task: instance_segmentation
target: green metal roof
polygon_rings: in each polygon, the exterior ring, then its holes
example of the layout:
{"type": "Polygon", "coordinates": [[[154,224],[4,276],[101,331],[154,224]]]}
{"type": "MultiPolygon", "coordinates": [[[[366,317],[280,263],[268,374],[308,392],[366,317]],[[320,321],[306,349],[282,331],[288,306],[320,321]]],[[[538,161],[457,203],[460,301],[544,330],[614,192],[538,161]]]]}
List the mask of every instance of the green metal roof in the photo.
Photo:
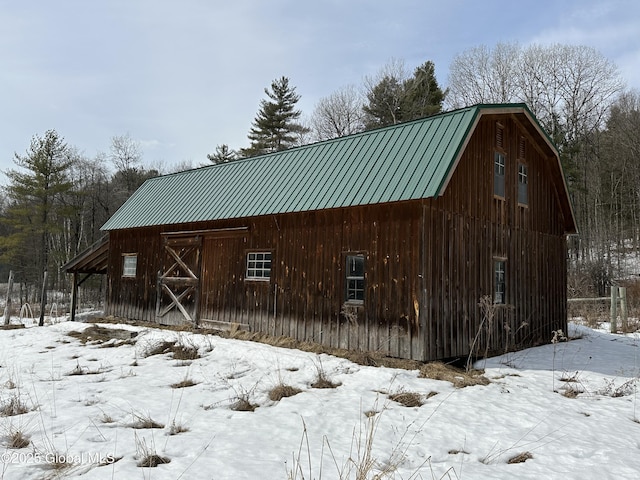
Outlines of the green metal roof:
{"type": "MultiPolygon", "coordinates": [[[[506,106],[479,105],[414,121],[270,154],[228,163],[210,166],[154,178],[147,180],[103,226],[102,230],[109,230],[307,211],[435,197],[440,195],[476,122],[481,109],[506,106]]],[[[525,105],[509,105],[527,110],[525,105]]]]}

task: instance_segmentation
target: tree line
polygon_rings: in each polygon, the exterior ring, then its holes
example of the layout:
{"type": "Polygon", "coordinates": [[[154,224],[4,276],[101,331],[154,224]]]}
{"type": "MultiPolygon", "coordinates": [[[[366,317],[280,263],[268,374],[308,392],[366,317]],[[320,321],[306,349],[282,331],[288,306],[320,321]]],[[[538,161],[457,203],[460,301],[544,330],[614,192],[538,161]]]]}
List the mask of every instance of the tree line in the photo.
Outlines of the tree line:
{"type": "MultiPolygon", "coordinates": [[[[223,163],[403,122],[479,103],[526,102],[559,149],[577,219],[580,235],[570,239],[572,273],[590,288],[601,289],[615,276],[622,275],[629,252],[640,253],[640,229],[638,215],[640,204],[640,93],[626,90],[616,66],[590,47],[561,45],[520,47],[516,44],[499,44],[492,48],[474,47],[457,55],[450,66],[447,89],[442,89],[436,80],[435,65],[430,60],[409,71],[402,60],[392,60],[358,86],[348,84],[318,101],[312,113],[304,118],[297,106],[300,97],[286,76],[271,81],[248,133],[249,147],[234,149],[221,142],[207,158],[209,162],[223,163]]],[[[38,293],[46,269],[51,288],[63,289],[66,281],[59,267],[101,237],[99,228],[144,180],[165,172],[144,166],[139,144],[128,135],[112,137],[110,151],[89,159],[70,146],[54,129],[33,137],[25,154],[14,154],[15,168],[4,172],[8,180],[0,200],[0,265],[13,269],[26,297],[38,293]]]]}

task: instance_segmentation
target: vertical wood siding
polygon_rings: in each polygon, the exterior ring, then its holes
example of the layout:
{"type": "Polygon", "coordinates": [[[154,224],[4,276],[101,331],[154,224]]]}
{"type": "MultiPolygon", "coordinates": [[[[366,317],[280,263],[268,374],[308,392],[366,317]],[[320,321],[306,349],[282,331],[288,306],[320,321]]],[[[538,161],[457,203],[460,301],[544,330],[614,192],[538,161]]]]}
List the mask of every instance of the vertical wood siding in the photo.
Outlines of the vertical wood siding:
{"type": "Polygon", "coordinates": [[[383,352],[393,356],[425,360],[467,356],[482,320],[478,302],[483,295],[493,295],[494,257],[506,259],[506,306],[498,306],[491,334],[481,334],[477,352],[499,351],[551,340],[553,330],[566,327],[566,246],[557,194],[551,181],[548,165],[551,161],[513,118],[501,116],[506,167],[505,200],[493,198],[493,165],[497,119],[487,116],[481,120],[443,196],[434,199],[251,218],[110,232],[110,246],[107,314],[155,322],[157,276],[161,266],[161,233],[171,231],[202,231],[199,321],[204,325],[208,321],[245,324],[253,331],[311,341],[333,347],[383,352]],[[345,307],[345,254],[358,253],[365,255],[365,304],[345,307]],[[271,279],[265,282],[245,280],[246,256],[251,251],[272,251],[271,279]],[[521,137],[525,138],[525,159],[529,175],[527,208],[517,204],[517,163],[521,137]],[[122,278],[122,253],[138,253],[138,271],[136,279],[122,278]],[[215,229],[244,227],[248,229],[229,236],[215,229]]]}

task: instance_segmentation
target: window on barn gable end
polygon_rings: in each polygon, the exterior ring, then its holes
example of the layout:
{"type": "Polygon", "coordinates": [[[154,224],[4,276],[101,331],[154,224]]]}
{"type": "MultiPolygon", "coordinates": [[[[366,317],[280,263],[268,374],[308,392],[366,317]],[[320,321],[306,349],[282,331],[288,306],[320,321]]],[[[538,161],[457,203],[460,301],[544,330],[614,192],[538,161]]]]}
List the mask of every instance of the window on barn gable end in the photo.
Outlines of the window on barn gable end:
{"type": "Polygon", "coordinates": [[[494,304],[506,304],[506,259],[494,259],[494,304]]]}
{"type": "Polygon", "coordinates": [[[263,251],[259,252],[247,252],[246,272],[245,279],[250,280],[269,281],[271,276],[271,269],[272,253],[270,252],[263,251]]]}
{"type": "Polygon", "coordinates": [[[364,303],[365,281],[365,258],[363,254],[346,254],[345,297],[347,303],[364,303]]]}
{"type": "Polygon", "coordinates": [[[498,197],[504,198],[505,194],[505,175],[506,163],[505,156],[501,153],[496,151],[494,154],[494,195],[498,197]]]}
{"type": "Polygon", "coordinates": [[[122,276],[129,278],[135,278],[137,269],[137,254],[123,254],[123,265],[122,276]]]}
{"type": "Polygon", "coordinates": [[[518,203],[524,206],[528,205],[528,172],[527,165],[523,163],[518,163],[518,203]]]}

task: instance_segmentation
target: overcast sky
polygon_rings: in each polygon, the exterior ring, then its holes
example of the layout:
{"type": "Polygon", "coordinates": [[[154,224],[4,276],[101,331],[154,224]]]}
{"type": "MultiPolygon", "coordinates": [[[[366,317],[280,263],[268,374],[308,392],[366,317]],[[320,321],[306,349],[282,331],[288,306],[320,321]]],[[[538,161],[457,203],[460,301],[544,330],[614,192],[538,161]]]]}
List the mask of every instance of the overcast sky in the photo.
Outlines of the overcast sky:
{"type": "Polygon", "coordinates": [[[235,149],[248,146],[247,134],[265,91],[273,79],[286,75],[302,98],[298,105],[306,116],[312,112],[317,100],[348,84],[361,85],[364,77],[374,75],[393,58],[402,60],[410,70],[428,60],[434,61],[440,87],[447,87],[449,65],[456,54],[481,45],[493,47],[500,42],[588,45],[616,64],[628,87],[640,89],[640,2],[636,0],[498,0],[179,0],[0,0],[0,171],[13,167],[14,153],[25,154],[33,135],[53,129],[90,158],[108,150],[113,136],[128,134],[142,145],[145,165],[170,167],[186,161],[197,167],[222,142],[235,149]]]}

